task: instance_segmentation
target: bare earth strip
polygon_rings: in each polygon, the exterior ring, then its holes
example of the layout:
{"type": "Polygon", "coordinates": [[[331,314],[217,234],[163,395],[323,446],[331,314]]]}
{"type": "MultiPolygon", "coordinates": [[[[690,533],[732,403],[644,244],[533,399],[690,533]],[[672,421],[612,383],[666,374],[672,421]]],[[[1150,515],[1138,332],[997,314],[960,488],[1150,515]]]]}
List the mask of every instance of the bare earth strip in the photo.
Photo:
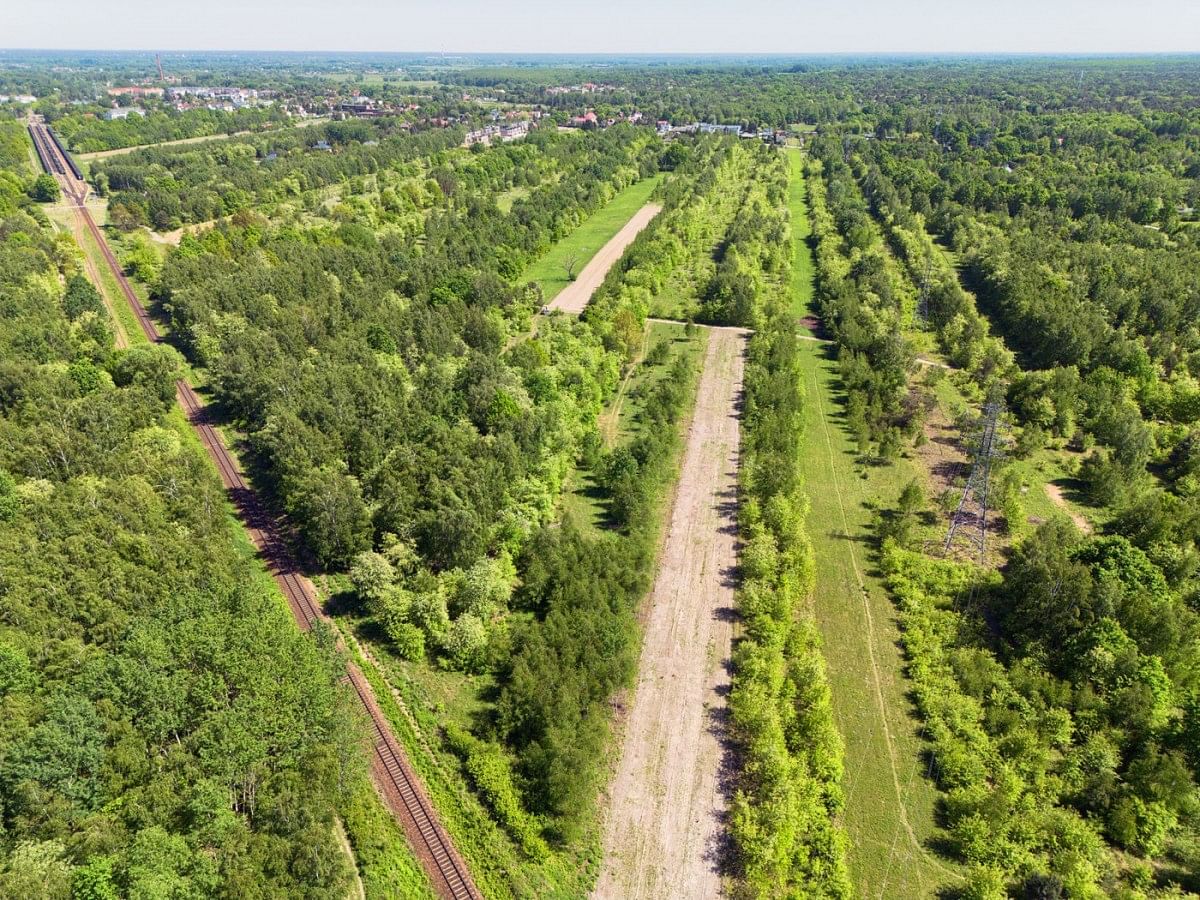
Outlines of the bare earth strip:
{"type": "Polygon", "coordinates": [[[638,680],[626,729],[622,758],[612,785],[604,838],[605,856],[595,898],[705,898],[718,896],[726,803],[723,781],[724,731],[734,613],[739,415],[747,331],[717,327],[711,331],[670,523],[647,613],[638,680]]]}
{"type": "Polygon", "coordinates": [[[661,205],[650,203],[642,207],[604,246],[587,264],[574,281],[564,288],[549,305],[553,309],[577,315],[585,309],[593,294],[603,281],[608,271],[638,235],[661,210],[661,205]]]}

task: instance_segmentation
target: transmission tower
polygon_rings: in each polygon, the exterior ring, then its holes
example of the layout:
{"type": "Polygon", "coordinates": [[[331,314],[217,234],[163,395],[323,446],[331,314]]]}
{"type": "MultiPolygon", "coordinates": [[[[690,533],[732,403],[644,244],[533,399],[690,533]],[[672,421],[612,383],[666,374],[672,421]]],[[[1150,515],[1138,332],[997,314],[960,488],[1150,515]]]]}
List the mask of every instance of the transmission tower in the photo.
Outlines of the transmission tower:
{"type": "Polygon", "coordinates": [[[984,407],[977,439],[975,443],[973,465],[959,503],[954,513],[943,549],[943,553],[949,553],[957,536],[961,534],[967,537],[982,559],[986,551],[988,503],[992,463],[1002,455],[999,432],[1001,427],[999,420],[1004,408],[1003,401],[997,398],[989,401],[984,407]]]}
{"type": "Polygon", "coordinates": [[[932,255],[928,248],[926,250],[926,265],[924,274],[921,285],[917,306],[917,315],[920,322],[923,326],[928,324],[928,292],[932,263],[932,255]]]}

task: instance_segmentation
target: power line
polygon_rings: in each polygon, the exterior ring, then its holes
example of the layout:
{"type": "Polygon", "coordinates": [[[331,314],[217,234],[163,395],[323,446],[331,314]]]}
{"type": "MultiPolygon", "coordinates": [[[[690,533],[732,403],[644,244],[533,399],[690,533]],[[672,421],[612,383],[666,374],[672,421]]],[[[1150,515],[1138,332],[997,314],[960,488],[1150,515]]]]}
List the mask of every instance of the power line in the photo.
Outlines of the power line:
{"type": "Polygon", "coordinates": [[[917,305],[917,315],[922,325],[928,325],[928,291],[930,279],[932,263],[932,254],[927,246],[926,248],[926,265],[924,275],[922,279],[920,293],[917,305]]]}
{"type": "Polygon", "coordinates": [[[960,501],[951,520],[951,524],[943,548],[943,553],[949,553],[958,534],[965,535],[978,552],[981,559],[985,556],[987,533],[987,515],[992,464],[1001,454],[998,437],[1000,427],[1000,417],[1005,405],[1001,399],[995,397],[984,406],[978,439],[975,443],[975,458],[960,501]]]}

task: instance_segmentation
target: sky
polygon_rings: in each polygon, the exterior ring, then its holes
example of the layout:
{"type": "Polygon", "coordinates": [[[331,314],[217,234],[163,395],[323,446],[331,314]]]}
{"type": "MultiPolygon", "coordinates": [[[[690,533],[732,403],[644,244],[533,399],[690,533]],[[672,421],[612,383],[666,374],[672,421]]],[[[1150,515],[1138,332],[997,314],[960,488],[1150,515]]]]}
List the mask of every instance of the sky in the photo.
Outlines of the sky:
{"type": "Polygon", "coordinates": [[[645,53],[1022,52],[1030,53],[1200,52],[1200,0],[689,0],[316,0],[207,0],[183,4],[159,0],[0,0],[0,46],[15,48],[191,50],[318,50],[569,53],[645,53]]]}

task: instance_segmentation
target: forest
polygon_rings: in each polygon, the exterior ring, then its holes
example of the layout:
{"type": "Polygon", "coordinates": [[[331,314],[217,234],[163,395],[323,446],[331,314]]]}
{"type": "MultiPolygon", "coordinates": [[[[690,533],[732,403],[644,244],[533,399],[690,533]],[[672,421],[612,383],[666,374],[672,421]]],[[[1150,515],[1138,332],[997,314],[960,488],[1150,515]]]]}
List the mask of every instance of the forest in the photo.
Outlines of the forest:
{"type": "Polygon", "coordinates": [[[191,138],[215,136],[279,127],[290,120],[286,114],[272,107],[238,109],[231,112],[201,108],[177,111],[169,107],[158,109],[152,107],[143,114],[133,114],[120,119],[108,120],[96,117],[97,110],[82,112],[75,111],[63,117],[50,117],[56,131],[68,144],[71,151],[77,153],[89,153],[191,138]]]}
{"type": "Polygon", "coordinates": [[[360,804],[367,777],[358,747],[361,731],[338,685],[342,663],[331,647],[302,637],[232,526],[220,481],[171,409],[182,358],[172,348],[140,346],[118,351],[103,305],[70,241],[52,233],[40,209],[6,188],[33,179],[12,157],[5,159],[0,204],[0,610],[0,815],[5,853],[0,869],[0,895],[10,897],[343,896],[353,870],[334,838],[335,819],[360,804]]]}
{"type": "Polygon", "coordinates": [[[1010,462],[1000,463],[991,505],[1013,544],[994,567],[936,558],[911,524],[930,513],[920,490],[907,491],[881,527],[881,560],[899,609],[908,670],[929,738],[951,855],[968,865],[966,895],[1147,895],[1169,886],[1194,888],[1197,760],[1192,746],[1197,638],[1197,539],[1193,466],[1197,283],[1193,215],[1198,122],[1183,96],[1104,107],[1096,101],[1034,111],[993,103],[935,121],[895,100],[870,132],[831,131],[813,139],[811,169],[822,181],[811,194],[824,322],[840,346],[850,428],[858,429],[862,451],[887,459],[920,441],[932,398],[916,374],[915,347],[930,337],[961,372],[955,378],[966,396],[1004,398],[1011,426],[1010,462]],[[1064,517],[1028,525],[1015,480],[1034,459],[1062,465],[1098,532],[1083,532],[1064,517]]]}
{"type": "Polygon", "coordinates": [[[862,762],[837,688],[846,671],[869,680],[867,655],[831,657],[839,603],[872,610],[891,630],[909,758],[892,762],[898,807],[911,795],[897,772],[913,770],[928,807],[893,808],[876,798],[897,835],[906,828],[943,898],[1161,898],[1200,895],[1200,64],[1195,59],[765,59],[762,65],[629,61],[604,68],[553,63],[217,60],[195,77],[287,91],[291,97],[334,97],[343,87],[390,99],[421,98],[422,117],[350,118],[291,129],[282,115],[191,111],[102,122],[84,68],[60,72],[0,65],[0,88],[38,92],[37,108],[79,153],[211,135],[211,142],[146,148],[88,162],[105,236],[166,336],[161,344],[118,347],[112,300],[94,284],[54,178],[39,173],[22,116],[0,107],[0,896],[348,896],[358,875],[367,896],[428,896],[427,883],[370,784],[363,727],[343,683],[347,659],[361,669],[484,895],[586,897],[601,864],[606,791],[639,664],[647,604],[689,435],[708,326],[748,329],[737,460],[736,638],[729,663],[725,888],[734,897],[847,897],[888,892],[865,881],[863,858],[890,869],[897,845],[863,848],[849,811],[862,762]],[[209,402],[215,420],[272,509],[286,521],[332,618],[312,639],[298,633],[175,402],[175,380],[187,378],[209,402]],[[530,270],[634,184],[661,208],[605,275],[579,319],[552,311],[530,270]],[[537,110],[542,123],[520,139],[468,144],[467,130],[537,110]],[[990,464],[979,520],[958,518],[969,471],[990,464]],[[701,121],[743,126],[741,137],[668,130],[701,121]],[[995,410],[999,449],[987,456],[976,436],[995,410]],[[836,496],[840,521],[814,516],[815,499],[836,496]],[[854,560],[854,583],[835,570],[830,546],[854,560]],[[612,125],[557,127],[587,109],[612,125]],[[981,542],[948,539],[952,521],[981,542]]]}

